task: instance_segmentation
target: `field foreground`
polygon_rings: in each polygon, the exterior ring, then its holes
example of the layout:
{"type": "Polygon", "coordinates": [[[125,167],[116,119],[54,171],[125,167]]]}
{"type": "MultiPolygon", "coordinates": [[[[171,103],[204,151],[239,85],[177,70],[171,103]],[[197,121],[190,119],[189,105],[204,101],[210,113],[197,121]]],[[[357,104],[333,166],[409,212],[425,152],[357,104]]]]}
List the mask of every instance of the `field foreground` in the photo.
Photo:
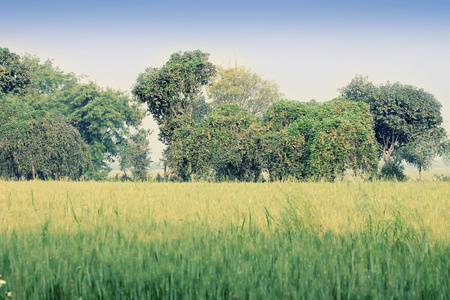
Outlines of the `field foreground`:
{"type": "Polygon", "coordinates": [[[14,299],[120,299],[201,299],[205,298],[222,299],[375,298],[446,299],[450,293],[450,184],[443,182],[402,183],[382,182],[367,183],[353,182],[331,183],[217,183],[25,182],[0,182],[0,273],[7,284],[0,288],[0,299],[11,290],[14,299]]]}

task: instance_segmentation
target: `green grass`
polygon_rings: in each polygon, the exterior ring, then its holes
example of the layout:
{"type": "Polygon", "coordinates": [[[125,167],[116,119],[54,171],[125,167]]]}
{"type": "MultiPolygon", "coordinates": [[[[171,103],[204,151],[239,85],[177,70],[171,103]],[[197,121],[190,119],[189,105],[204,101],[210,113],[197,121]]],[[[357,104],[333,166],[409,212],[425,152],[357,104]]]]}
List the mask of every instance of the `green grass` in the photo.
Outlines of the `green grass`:
{"type": "Polygon", "coordinates": [[[146,299],[233,299],[296,299],[300,298],[369,299],[403,298],[448,299],[450,292],[450,185],[444,182],[368,183],[356,182],[326,183],[183,183],[39,182],[0,182],[0,273],[7,284],[0,288],[0,299],[6,291],[12,291],[14,299],[146,299]]]}

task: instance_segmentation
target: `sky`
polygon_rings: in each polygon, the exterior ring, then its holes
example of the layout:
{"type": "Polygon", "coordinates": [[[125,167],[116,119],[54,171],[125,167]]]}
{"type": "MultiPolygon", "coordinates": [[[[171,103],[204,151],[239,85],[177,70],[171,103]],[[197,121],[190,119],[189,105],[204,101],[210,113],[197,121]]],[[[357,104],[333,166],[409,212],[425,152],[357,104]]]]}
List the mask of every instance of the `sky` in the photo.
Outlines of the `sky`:
{"type": "MultiPolygon", "coordinates": [[[[276,81],[287,99],[305,101],[327,101],[340,95],[338,89],[344,87],[357,75],[367,76],[374,83],[399,82],[419,87],[433,94],[442,104],[442,113],[446,127],[450,132],[450,0],[436,0],[423,1],[385,0],[371,1],[338,0],[218,1],[142,0],[108,1],[0,0],[0,47],[5,47],[18,54],[32,53],[43,60],[50,59],[64,71],[86,76],[101,86],[130,91],[138,75],[148,67],[161,67],[174,52],[199,49],[210,54],[210,61],[223,67],[246,66],[265,79],[276,81]]],[[[157,127],[150,117],[144,124],[155,130],[150,139],[154,161],[160,159],[163,145],[157,141],[157,127]]]]}

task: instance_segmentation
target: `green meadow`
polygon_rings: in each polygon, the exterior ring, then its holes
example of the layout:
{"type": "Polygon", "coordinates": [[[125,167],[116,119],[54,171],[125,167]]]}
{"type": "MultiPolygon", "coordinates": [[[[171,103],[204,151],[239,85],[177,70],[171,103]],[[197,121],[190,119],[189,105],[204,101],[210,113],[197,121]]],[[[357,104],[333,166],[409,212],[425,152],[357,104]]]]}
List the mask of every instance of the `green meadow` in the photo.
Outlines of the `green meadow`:
{"type": "Polygon", "coordinates": [[[14,299],[317,299],[448,299],[450,292],[450,184],[446,182],[419,182],[257,183],[160,183],[110,182],[55,182],[48,181],[12,182],[0,181],[0,273],[6,282],[0,289],[0,300],[10,291],[14,299]]]}

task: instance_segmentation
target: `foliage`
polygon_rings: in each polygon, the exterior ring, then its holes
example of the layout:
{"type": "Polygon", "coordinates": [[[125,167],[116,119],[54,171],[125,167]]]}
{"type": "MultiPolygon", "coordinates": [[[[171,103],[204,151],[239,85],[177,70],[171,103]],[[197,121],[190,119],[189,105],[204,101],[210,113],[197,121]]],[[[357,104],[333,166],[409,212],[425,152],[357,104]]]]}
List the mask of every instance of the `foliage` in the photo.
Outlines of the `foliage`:
{"type": "Polygon", "coordinates": [[[263,116],[263,124],[269,127],[273,131],[279,131],[287,127],[299,118],[303,118],[306,114],[310,107],[315,105],[317,103],[309,102],[304,102],[294,101],[282,100],[273,104],[263,116]]]}
{"type": "Polygon", "coordinates": [[[244,128],[241,132],[237,133],[234,142],[225,150],[223,154],[219,156],[216,173],[216,179],[221,181],[228,180],[234,180],[250,182],[251,181],[255,182],[261,179],[261,175],[266,168],[267,153],[267,139],[264,137],[267,132],[267,128],[257,123],[252,123],[248,128],[244,128]]]}
{"type": "Polygon", "coordinates": [[[214,80],[209,90],[209,95],[213,101],[212,103],[215,108],[223,104],[230,104],[235,103],[249,111],[252,114],[262,116],[270,107],[274,103],[280,100],[282,95],[279,91],[276,83],[270,81],[264,80],[259,76],[248,69],[243,67],[226,69],[220,68],[218,70],[218,75],[214,80]]]}
{"type": "Polygon", "coordinates": [[[14,94],[23,94],[26,87],[30,82],[30,75],[29,71],[23,62],[20,56],[14,53],[10,52],[8,48],[0,48],[0,96],[3,94],[13,93],[14,94]]]}
{"type": "Polygon", "coordinates": [[[357,104],[340,99],[322,103],[300,103],[284,101],[277,103],[267,113],[264,121],[269,127],[278,130],[267,135],[269,141],[268,170],[271,180],[280,180],[290,178],[306,180],[328,180],[333,181],[337,176],[341,176],[348,170],[352,170],[357,176],[370,177],[376,167],[376,144],[372,127],[372,120],[367,105],[357,104]]]}
{"type": "Polygon", "coordinates": [[[368,103],[372,114],[374,118],[374,128],[376,137],[381,149],[381,155],[384,161],[388,162],[394,151],[406,145],[422,135],[422,133],[439,128],[442,124],[441,105],[432,94],[429,93],[410,85],[404,85],[400,83],[388,83],[377,87],[368,81],[366,77],[357,76],[349,85],[341,89],[341,93],[344,98],[354,101],[359,101],[368,103]]]}
{"type": "Polygon", "coordinates": [[[120,155],[120,166],[122,171],[126,174],[126,170],[131,170],[132,175],[134,180],[143,180],[147,179],[147,174],[151,164],[149,144],[147,138],[151,132],[150,130],[140,129],[129,137],[123,141],[119,151],[120,155]]]}
{"type": "Polygon", "coordinates": [[[172,54],[168,62],[163,66],[159,68],[147,68],[144,73],[140,74],[134,87],[132,92],[140,101],[147,104],[149,112],[152,114],[160,129],[159,139],[168,145],[171,143],[173,132],[178,128],[193,124],[195,118],[199,118],[199,111],[205,113],[205,102],[204,97],[201,97],[202,87],[208,85],[212,77],[216,74],[216,70],[213,64],[208,61],[209,54],[197,50],[176,53],[172,54]]]}
{"type": "Polygon", "coordinates": [[[352,101],[359,101],[367,103],[370,103],[374,101],[373,99],[378,91],[378,87],[373,84],[373,83],[369,81],[367,76],[365,77],[361,75],[356,75],[348,85],[340,89],[341,96],[346,99],[352,101]]]}
{"type": "Polygon", "coordinates": [[[92,82],[86,83],[81,83],[79,78],[72,73],[65,73],[53,65],[50,59],[42,63],[39,58],[26,54],[22,59],[24,65],[30,72],[31,83],[26,87],[24,95],[16,96],[16,102],[30,105],[35,110],[49,112],[55,115],[61,115],[67,123],[75,127],[79,132],[84,141],[88,144],[92,167],[89,172],[89,176],[94,179],[101,179],[106,177],[110,170],[109,163],[114,161],[118,153],[118,146],[129,134],[130,129],[138,127],[145,115],[145,110],[141,109],[136,102],[123,92],[108,88],[104,89],[92,82]]]}
{"type": "Polygon", "coordinates": [[[445,163],[449,165],[450,165],[450,138],[447,137],[443,139],[439,145],[439,149],[438,154],[442,157],[443,157],[445,163]]]}
{"type": "Polygon", "coordinates": [[[423,179],[422,178],[422,170],[428,170],[431,166],[434,158],[445,153],[444,148],[445,150],[445,130],[442,128],[437,128],[433,130],[428,130],[423,132],[413,140],[406,145],[400,149],[398,155],[408,163],[416,167],[419,171],[419,180],[423,179]]]}
{"type": "Polygon", "coordinates": [[[308,151],[308,156],[307,160],[309,177],[316,179],[334,181],[336,177],[344,175],[347,170],[351,170],[356,175],[364,177],[370,177],[375,172],[377,165],[377,146],[372,127],[372,118],[369,111],[369,107],[362,103],[355,103],[340,99],[337,99],[317,106],[311,113],[314,119],[307,143],[308,151]]]}
{"type": "Polygon", "coordinates": [[[21,98],[34,108],[38,110],[45,110],[51,107],[60,107],[58,96],[61,91],[70,89],[79,84],[80,78],[73,73],[65,73],[58,67],[53,65],[53,61],[49,59],[43,62],[36,56],[27,54],[22,56],[23,63],[30,72],[30,83],[26,89],[26,94],[21,98]]]}
{"type": "Polygon", "coordinates": [[[6,124],[11,121],[14,121],[34,111],[31,107],[23,103],[14,95],[8,94],[10,95],[4,95],[0,97],[0,130],[6,124]]]}
{"type": "Polygon", "coordinates": [[[130,129],[139,126],[145,114],[137,105],[130,100],[128,96],[121,92],[109,88],[103,89],[93,83],[87,84],[80,84],[65,92],[60,95],[67,118],[70,123],[79,130],[83,138],[87,142],[92,157],[92,161],[97,171],[108,168],[106,163],[114,161],[114,156],[119,155],[118,146],[127,136],[130,129]]]}
{"type": "Polygon", "coordinates": [[[306,141],[308,133],[304,131],[300,123],[299,122],[281,131],[268,131],[265,137],[267,142],[266,155],[266,168],[271,181],[291,179],[301,179],[307,177],[306,168],[306,141]]]}
{"type": "Polygon", "coordinates": [[[37,177],[43,179],[54,179],[67,178],[76,180],[81,178],[89,169],[89,157],[87,146],[76,129],[65,122],[62,118],[49,115],[41,111],[27,113],[23,112],[19,117],[10,120],[5,124],[0,127],[0,147],[2,150],[0,153],[0,174],[4,177],[18,179],[22,178],[29,179],[34,179],[37,177]]]}
{"type": "Polygon", "coordinates": [[[450,182],[450,175],[440,174],[434,174],[434,179],[435,181],[450,182]]]}
{"type": "Polygon", "coordinates": [[[387,180],[404,181],[408,178],[407,177],[404,173],[404,167],[400,158],[394,157],[394,158],[385,163],[382,167],[378,176],[381,179],[387,180]]]}
{"type": "Polygon", "coordinates": [[[223,178],[232,176],[226,168],[228,162],[224,154],[229,150],[239,135],[255,122],[255,117],[234,103],[229,105],[224,105],[214,110],[206,120],[193,126],[189,125],[178,129],[174,132],[174,139],[168,149],[168,161],[173,170],[183,181],[187,181],[191,179],[191,175],[196,175],[203,178],[214,178],[218,177],[223,178]]]}
{"type": "Polygon", "coordinates": [[[308,113],[316,104],[311,102],[305,102],[282,100],[273,104],[263,116],[262,124],[268,128],[265,138],[267,147],[265,153],[265,165],[271,181],[278,180],[283,180],[291,178],[296,179],[307,178],[305,157],[306,153],[306,141],[310,129],[312,125],[312,120],[306,117],[308,113]]]}
{"type": "Polygon", "coordinates": [[[267,171],[271,180],[282,180],[290,178],[305,180],[309,179],[320,180],[333,180],[347,170],[352,170],[357,176],[370,177],[376,167],[377,151],[372,125],[372,119],[367,105],[338,99],[324,104],[312,103],[291,103],[284,101],[276,103],[276,107],[269,110],[264,119],[260,120],[236,104],[218,106],[206,120],[194,126],[186,126],[175,131],[173,142],[168,149],[168,160],[175,173],[183,180],[190,180],[194,174],[198,177],[222,181],[226,180],[255,181],[259,180],[263,172],[267,171]]]}

